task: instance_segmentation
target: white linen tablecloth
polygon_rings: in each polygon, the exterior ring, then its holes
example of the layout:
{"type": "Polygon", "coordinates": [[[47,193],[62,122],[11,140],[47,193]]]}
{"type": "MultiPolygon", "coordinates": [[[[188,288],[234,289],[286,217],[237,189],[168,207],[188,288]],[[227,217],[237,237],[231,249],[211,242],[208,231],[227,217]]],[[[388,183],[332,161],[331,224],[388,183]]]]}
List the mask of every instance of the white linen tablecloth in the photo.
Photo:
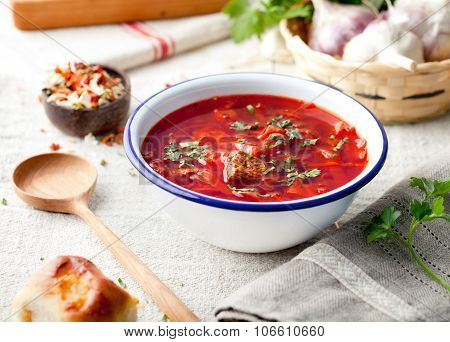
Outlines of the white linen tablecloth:
{"type": "MultiPolygon", "coordinates": [[[[27,63],[38,68],[52,70],[55,65],[76,59],[91,63],[100,63],[123,69],[128,69],[168,58],[168,57],[224,39],[229,35],[229,23],[227,17],[220,13],[173,19],[153,21],[142,21],[101,25],[45,30],[24,31],[7,29],[0,33],[2,40],[2,45],[15,51],[27,59],[27,63]]],[[[6,6],[0,3],[0,10],[4,13],[9,10],[6,6]]]]}
{"type": "MultiPolygon", "coordinates": [[[[5,9],[0,7],[0,145],[0,198],[8,199],[8,206],[0,206],[0,317],[3,321],[9,317],[11,299],[34,271],[49,259],[59,255],[78,255],[89,258],[111,279],[122,278],[128,286],[128,290],[141,300],[139,321],[161,321],[162,314],[107,250],[101,253],[104,247],[90,228],[77,217],[38,211],[21,202],[14,194],[11,182],[11,172],[19,161],[35,153],[47,152],[51,143],[59,143],[64,151],[72,151],[86,157],[97,165],[99,179],[90,207],[116,234],[121,235],[134,228],[123,240],[202,320],[213,320],[213,310],[218,302],[245,284],[296,256],[304,246],[299,246],[280,252],[265,254],[240,254],[216,248],[198,240],[169,217],[162,211],[146,219],[163,205],[151,185],[130,173],[131,165],[125,157],[120,146],[112,147],[92,144],[65,136],[49,123],[37,98],[45,73],[29,60],[33,57],[22,53],[24,46],[16,50],[12,44],[3,44],[14,35],[5,9]],[[99,165],[102,158],[108,162],[106,166],[99,165]]],[[[130,72],[134,109],[140,100],[171,83],[206,74],[243,70],[288,73],[295,73],[295,66],[262,62],[258,56],[257,42],[253,41],[237,46],[229,41],[225,41],[134,70],[130,72]]],[[[390,145],[388,159],[381,173],[359,193],[355,201],[341,221],[347,220],[381,195],[386,189],[434,155],[450,150],[450,115],[428,122],[387,127],[390,145]]],[[[56,44],[51,48],[57,51],[61,48],[56,44]]]]}

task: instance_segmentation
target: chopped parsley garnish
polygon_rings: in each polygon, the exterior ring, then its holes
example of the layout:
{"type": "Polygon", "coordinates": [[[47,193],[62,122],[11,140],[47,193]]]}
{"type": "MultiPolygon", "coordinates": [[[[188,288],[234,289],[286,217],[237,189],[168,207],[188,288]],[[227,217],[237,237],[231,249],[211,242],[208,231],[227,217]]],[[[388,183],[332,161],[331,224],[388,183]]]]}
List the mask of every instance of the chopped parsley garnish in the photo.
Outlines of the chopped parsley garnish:
{"type": "Polygon", "coordinates": [[[302,139],[302,137],[298,129],[296,128],[291,127],[286,129],[286,132],[289,140],[296,139],[302,139]]]}
{"type": "Polygon", "coordinates": [[[1,203],[3,206],[7,206],[8,204],[8,202],[6,198],[2,198],[1,203]]]}
{"type": "Polygon", "coordinates": [[[195,160],[203,164],[205,162],[204,158],[206,157],[208,145],[199,145],[199,141],[185,141],[178,143],[172,142],[164,147],[164,159],[179,163],[179,167],[186,166],[193,167],[193,161],[195,160]]]}
{"type": "Polygon", "coordinates": [[[280,172],[284,171],[284,172],[288,173],[292,172],[297,171],[296,165],[295,164],[295,160],[291,157],[289,157],[281,162],[277,167],[277,171],[280,172]]]}
{"type": "Polygon", "coordinates": [[[284,128],[290,126],[291,126],[292,122],[291,124],[291,120],[287,119],[285,119],[278,122],[279,127],[284,128]]]}
{"type": "Polygon", "coordinates": [[[283,119],[283,115],[280,115],[276,117],[271,119],[266,125],[270,125],[285,129],[285,132],[287,136],[287,143],[289,140],[298,139],[303,139],[302,135],[301,134],[298,129],[298,128],[294,127],[290,119],[283,119]]]}
{"type": "Polygon", "coordinates": [[[297,178],[303,179],[310,178],[314,178],[320,175],[320,173],[321,173],[319,169],[315,168],[310,170],[299,173],[298,171],[292,172],[287,174],[287,178],[285,181],[289,186],[293,184],[297,178]]]}
{"type": "Polygon", "coordinates": [[[237,130],[253,130],[258,129],[259,125],[258,121],[251,125],[247,125],[239,121],[234,121],[230,126],[232,129],[237,130]]]}
{"type": "Polygon", "coordinates": [[[118,282],[121,287],[125,289],[127,288],[126,282],[125,284],[121,278],[118,278],[118,282]]]}
{"type": "Polygon", "coordinates": [[[254,113],[254,109],[255,109],[253,105],[250,104],[246,106],[247,111],[252,114],[254,113]]]}
{"type": "Polygon", "coordinates": [[[190,148],[199,146],[199,142],[195,141],[182,141],[184,142],[180,142],[179,145],[182,148],[190,148]]]}
{"type": "Polygon", "coordinates": [[[266,175],[275,169],[275,166],[271,165],[273,166],[269,166],[266,170],[263,171],[263,175],[266,175]]]}
{"type": "Polygon", "coordinates": [[[163,322],[169,322],[169,318],[168,318],[167,314],[164,313],[161,320],[163,322]]]}
{"type": "Polygon", "coordinates": [[[276,126],[282,128],[284,128],[292,125],[291,120],[287,119],[283,119],[283,117],[284,116],[280,115],[276,117],[271,119],[268,123],[267,121],[267,125],[271,125],[276,126]]]}
{"type": "Polygon", "coordinates": [[[164,158],[164,159],[172,161],[178,161],[180,157],[180,153],[181,154],[177,145],[175,142],[173,142],[163,148],[165,153],[164,158]]]}
{"type": "Polygon", "coordinates": [[[238,194],[243,193],[253,192],[257,189],[253,188],[237,188],[229,184],[227,184],[227,187],[233,192],[240,193],[238,194]]]}
{"type": "Polygon", "coordinates": [[[315,145],[319,139],[318,138],[314,139],[311,139],[307,138],[302,141],[302,146],[308,146],[315,145]]]}
{"type": "Polygon", "coordinates": [[[271,135],[265,140],[268,141],[274,141],[273,143],[269,143],[264,147],[269,148],[273,148],[278,146],[284,143],[284,139],[282,136],[278,135],[271,135]]]}
{"type": "Polygon", "coordinates": [[[345,139],[341,139],[333,148],[333,151],[337,152],[342,149],[343,145],[350,140],[347,138],[343,138],[345,139]]]}

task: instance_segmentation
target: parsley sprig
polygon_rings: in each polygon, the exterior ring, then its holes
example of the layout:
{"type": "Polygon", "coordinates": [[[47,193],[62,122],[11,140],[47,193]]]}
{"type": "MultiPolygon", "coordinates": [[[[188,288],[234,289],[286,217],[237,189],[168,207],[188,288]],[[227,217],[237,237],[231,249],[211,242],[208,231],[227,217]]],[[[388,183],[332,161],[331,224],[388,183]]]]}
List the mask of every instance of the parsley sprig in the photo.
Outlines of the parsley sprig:
{"type": "Polygon", "coordinates": [[[450,193],[450,178],[443,180],[432,180],[425,178],[412,177],[410,180],[410,187],[421,189],[422,195],[421,199],[413,199],[410,204],[410,211],[412,218],[408,232],[406,242],[393,228],[397,219],[401,216],[401,212],[397,210],[392,206],[384,208],[380,214],[372,218],[363,231],[364,236],[369,243],[381,238],[392,237],[408,250],[420,267],[432,278],[438,282],[450,291],[450,284],[431,270],[419,256],[413,246],[413,236],[416,229],[423,222],[441,219],[450,222],[450,215],[444,211],[444,195],[450,193]]]}
{"type": "MultiPolygon", "coordinates": [[[[231,36],[236,43],[243,41],[255,35],[259,38],[269,28],[275,25],[283,19],[302,18],[311,21],[314,10],[312,4],[305,0],[260,0],[258,4],[253,4],[248,0],[230,0],[222,11],[229,16],[232,21],[231,32],[231,36]]],[[[371,3],[371,8],[376,8],[380,10],[387,8],[386,0],[329,0],[343,4],[361,5],[371,3]]],[[[395,1],[391,0],[392,4],[395,1]]]]}
{"type": "Polygon", "coordinates": [[[261,0],[257,5],[252,5],[249,0],[230,0],[223,10],[232,20],[231,34],[233,39],[236,43],[247,39],[254,35],[260,37],[265,30],[275,25],[283,19],[288,19],[297,17],[301,17],[311,19],[312,17],[313,8],[311,4],[303,4],[298,0],[261,0]]]}

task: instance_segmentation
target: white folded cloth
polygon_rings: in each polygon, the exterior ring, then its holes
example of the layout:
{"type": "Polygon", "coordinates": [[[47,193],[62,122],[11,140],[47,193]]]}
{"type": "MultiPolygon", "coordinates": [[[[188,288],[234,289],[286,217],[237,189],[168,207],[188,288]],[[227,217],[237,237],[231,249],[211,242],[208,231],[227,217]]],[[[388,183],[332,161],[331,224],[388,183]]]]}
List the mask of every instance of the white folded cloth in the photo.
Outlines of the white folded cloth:
{"type": "Polygon", "coordinates": [[[149,63],[226,38],[229,34],[229,22],[225,15],[218,13],[214,14],[167,20],[158,20],[105,25],[90,26],[37,31],[16,31],[15,49],[20,53],[22,48],[24,56],[40,68],[51,69],[57,64],[73,60],[81,60],[91,63],[106,64],[123,69],[128,69],[149,63]],[[36,52],[30,54],[30,49],[36,52]]]}

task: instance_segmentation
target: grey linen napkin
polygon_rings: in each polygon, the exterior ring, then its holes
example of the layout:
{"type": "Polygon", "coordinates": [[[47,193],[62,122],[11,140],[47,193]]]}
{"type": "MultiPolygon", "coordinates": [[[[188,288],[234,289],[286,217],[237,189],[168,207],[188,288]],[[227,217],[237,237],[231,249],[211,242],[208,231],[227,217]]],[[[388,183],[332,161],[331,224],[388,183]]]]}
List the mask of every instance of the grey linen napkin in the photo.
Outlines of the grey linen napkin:
{"type": "MultiPolygon", "coordinates": [[[[404,180],[389,190],[377,201],[353,219],[303,251],[291,261],[268,273],[240,289],[222,302],[215,310],[216,319],[220,321],[450,321],[450,292],[426,275],[414,261],[407,251],[391,238],[379,240],[369,245],[361,234],[365,223],[386,206],[393,205],[403,213],[397,222],[396,229],[406,241],[406,233],[410,220],[408,209],[410,200],[418,196],[418,190],[411,189],[408,184],[408,180],[404,180]]],[[[414,237],[414,246],[428,266],[446,280],[450,280],[450,224],[442,220],[435,220],[422,225],[416,229],[414,237]]],[[[450,159],[413,175],[437,179],[447,178],[450,174],[450,159]]],[[[444,204],[448,211],[450,200],[448,195],[444,204]]]]}

